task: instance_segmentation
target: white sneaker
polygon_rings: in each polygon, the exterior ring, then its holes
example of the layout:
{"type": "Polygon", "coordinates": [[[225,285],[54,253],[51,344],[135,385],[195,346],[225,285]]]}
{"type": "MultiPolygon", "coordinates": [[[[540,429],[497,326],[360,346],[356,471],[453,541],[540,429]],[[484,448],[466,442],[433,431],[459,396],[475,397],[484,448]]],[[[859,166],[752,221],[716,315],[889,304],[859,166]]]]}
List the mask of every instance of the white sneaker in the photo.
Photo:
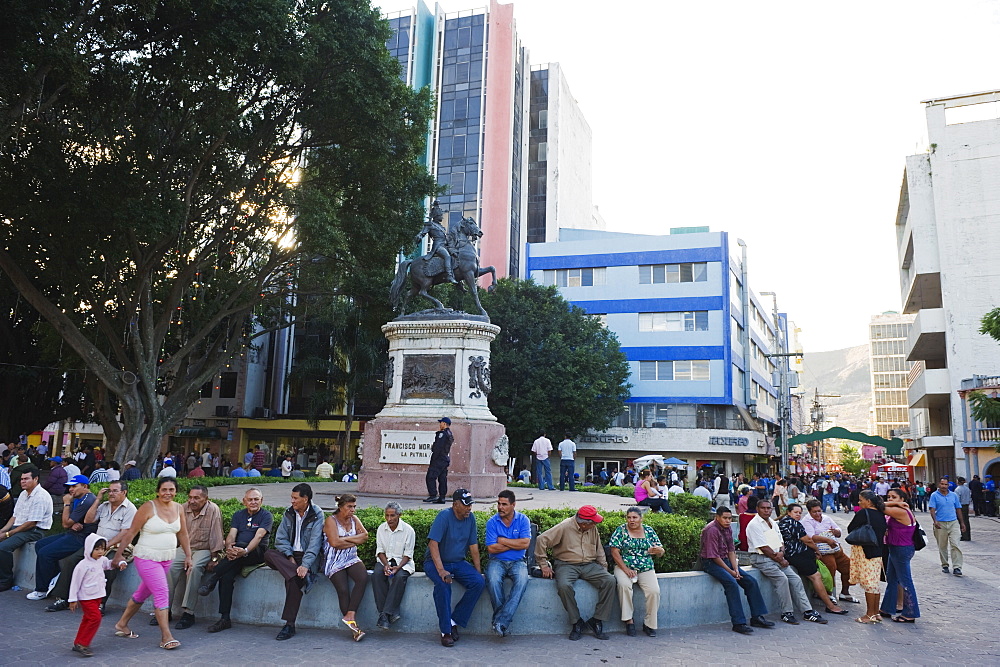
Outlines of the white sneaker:
{"type": "Polygon", "coordinates": [[[27,599],[33,601],[37,601],[42,600],[46,598],[48,594],[47,592],[33,591],[27,595],[27,599]]]}

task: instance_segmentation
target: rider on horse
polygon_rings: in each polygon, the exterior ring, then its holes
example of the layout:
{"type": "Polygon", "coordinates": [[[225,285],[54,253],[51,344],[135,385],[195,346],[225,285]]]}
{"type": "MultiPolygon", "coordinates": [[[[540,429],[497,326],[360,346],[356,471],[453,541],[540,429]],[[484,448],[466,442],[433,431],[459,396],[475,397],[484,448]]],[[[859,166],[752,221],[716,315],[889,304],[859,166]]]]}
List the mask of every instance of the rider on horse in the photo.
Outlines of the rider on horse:
{"type": "Polygon", "coordinates": [[[443,212],[436,199],[432,204],[429,219],[424,224],[423,230],[416,236],[418,243],[424,236],[429,234],[432,242],[431,250],[422,258],[426,262],[436,255],[441,257],[444,263],[445,274],[451,284],[459,284],[454,275],[451,254],[449,250],[448,236],[443,224],[443,212]]]}

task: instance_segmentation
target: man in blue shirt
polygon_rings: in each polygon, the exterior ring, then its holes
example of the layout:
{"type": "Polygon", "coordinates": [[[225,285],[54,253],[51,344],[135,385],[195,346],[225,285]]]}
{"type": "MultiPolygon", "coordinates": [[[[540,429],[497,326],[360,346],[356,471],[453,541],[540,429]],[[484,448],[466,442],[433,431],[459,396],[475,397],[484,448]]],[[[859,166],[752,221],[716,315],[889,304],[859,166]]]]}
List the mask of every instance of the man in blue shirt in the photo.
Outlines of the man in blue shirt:
{"type": "Polygon", "coordinates": [[[929,509],[933,523],[934,536],[938,544],[940,560],[943,573],[949,573],[949,547],[950,545],[952,571],[955,576],[962,576],[962,569],[963,555],[958,545],[963,527],[959,511],[961,507],[958,496],[949,490],[949,483],[947,477],[942,477],[938,483],[938,490],[932,494],[929,500],[929,509]]]}
{"type": "Polygon", "coordinates": [[[996,498],[996,485],[991,475],[986,475],[984,485],[984,509],[987,516],[994,517],[997,513],[997,508],[995,504],[996,498]]]}
{"type": "Polygon", "coordinates": [[[525,515],[515,510],[515,494],[507,488],[498,494],[497,513],[487,521],[485,545],[490,556],[486,570],[486,583],[494,612],[492,622],[493,631],[499,636],[508,636],[511,622],[528,582],[526,551],[530,543],[531,532],[530,523],[525,515]],[[509,594],[504,596],[504,580],[507,576],[514,582],[509,594]]]}
{"type": "Polygon", "coordinates": [[[475,517],[472,513],[473,498],[467,489],[458,489],[453,494],[452,508],[439,512],[428,533],[428,543],[424,558],[424,572],[434,585],[433,596],[439,621],[442,646],[452,647],[458,639],[458,626],[465,627],[485,586],[478,547],[478,529],[475,517]],[[455,580],[467,589],[453,612],[451,606],[451,585],[455,580]],[[465,559],[467,549],[473,558],[471,566],[465,559]]]}

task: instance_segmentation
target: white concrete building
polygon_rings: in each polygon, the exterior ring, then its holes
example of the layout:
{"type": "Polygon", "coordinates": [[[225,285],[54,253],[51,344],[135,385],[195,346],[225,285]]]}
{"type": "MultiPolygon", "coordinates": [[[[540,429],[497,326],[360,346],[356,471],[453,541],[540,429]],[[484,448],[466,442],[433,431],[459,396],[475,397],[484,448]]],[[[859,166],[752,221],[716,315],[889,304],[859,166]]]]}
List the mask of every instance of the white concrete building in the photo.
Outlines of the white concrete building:
{"type": "Polygon", "coordinates": [[[911,364],[906,358],[906,343],[914,316],[891,311],[872,316],[869,328],[869,362],[875,434],[883,438],[908,437],[909,425],[907,382],[911,364]]]}
{"type": "Polygon", "coordinates": [[[963,440],[963,402],[958,393],[963,379],[977,375],[1000,376],[1000,344],[979,332],[981,317],[1000,303],[1000,267],[994,259],[1000,243],[1000,90],[925,100],[930,147],[926,153],[907,157],[896,220],[898,255],[903,312],[915,316],[905,347],[907,360],[914,362],[907,384],[911,440],[907,444],[915,458],[926,457],[928,476],[966,474],[966,444],[963,440]]]}

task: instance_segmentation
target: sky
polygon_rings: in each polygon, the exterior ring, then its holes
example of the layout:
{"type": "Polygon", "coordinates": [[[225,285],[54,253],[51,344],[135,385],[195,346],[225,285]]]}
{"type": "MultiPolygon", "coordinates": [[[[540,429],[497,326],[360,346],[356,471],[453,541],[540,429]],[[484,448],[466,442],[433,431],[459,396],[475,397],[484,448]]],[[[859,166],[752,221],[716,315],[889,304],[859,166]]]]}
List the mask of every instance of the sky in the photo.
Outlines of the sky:
{"type": "MultiPolygon", "coordinates": [[[[749,283],[754,292],[776,291],[778,306],[802,330],[798,338],[807,354],[865,344],[871,315],[901,308],[894,226],[905,157],[928,150],[923,99],[1000,89],[1000,0],[851,0],[829,3],[774,0],[694,2],[637,0],[627,3],[568,2],[564,0],[521,0],[514,3],[517,32],[533,63],[559,62],[592,131],[594,200],[611,231],[665,235],[671,227],[703,226],[728,233],[747,242],[749,283]]],[[[486,6],[484,0],[443,0],[444,12],[486,6]]],[[[408,0],[381,0],[375,4],[387,12],[414,5],[408,0]]]]}

